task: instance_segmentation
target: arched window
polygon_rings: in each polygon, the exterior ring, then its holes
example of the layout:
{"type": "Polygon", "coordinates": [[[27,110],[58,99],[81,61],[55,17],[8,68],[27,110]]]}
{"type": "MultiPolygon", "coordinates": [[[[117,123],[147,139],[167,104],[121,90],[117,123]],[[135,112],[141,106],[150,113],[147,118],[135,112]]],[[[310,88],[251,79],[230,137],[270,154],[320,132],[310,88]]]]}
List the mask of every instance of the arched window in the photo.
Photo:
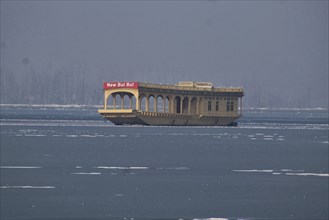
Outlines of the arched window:
{"type": "Polygon", "coordinates": [[[155,106],[154,102],[155,104],[155,99],[153,95],[150,95],[148,99],[149,99],[149,110],[147,111],[152,112],[156,111],[155,110],[154,106],[155,108],[154,104],[155,106]]]}
{"type": "Polygon", "coordinates": [[[165,112],[168,112],[169,113],[170,106],[170,102],[169,99],[170,101],[169,97],[166,97],[164,101],[165,101],[165,112]]]}
{"type": "Polygon", "coordinates": [[[174,113],[181,113],[181,107],[180,102],[181,104],[181,98],[178,96],[176,96],[174,100],[174,113]]]}
{"type": "Polygon", "coordinates": [[[182,113],[184,114],[188,114],[188,108],[189,102],[188,104],[189,100],[188,97],[185,97],[183,100],[183,105],[182,106],[183,108],[182,113]]]}
{"type": "Polygon", "coordinates": [[[191,99],[190,110],[190,114],[196,115],[197,113],[198,115],[197,108],[197,99],[198,98],[194,97],[191,99]]]}
{"type": "Polygon", "coordinates": [[[141,95],[140,98],[140,110],[142,111],[146,111],[146,96],[145,95],[141,95]]]}
{"type": "Polygon", "coordinates": [[[160,94],[157,98],[157,112],[164,112],[164,100],[162,96],[160,94]]]}

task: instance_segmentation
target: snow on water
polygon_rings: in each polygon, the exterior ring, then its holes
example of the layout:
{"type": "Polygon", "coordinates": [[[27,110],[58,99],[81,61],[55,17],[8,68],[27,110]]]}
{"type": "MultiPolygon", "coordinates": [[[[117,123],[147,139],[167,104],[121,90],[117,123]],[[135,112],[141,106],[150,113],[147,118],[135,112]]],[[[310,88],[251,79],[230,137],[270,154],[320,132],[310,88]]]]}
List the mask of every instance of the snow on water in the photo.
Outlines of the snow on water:
{"type": "Polygon", "coordinates": [[[195,218],[192,220],[228,220],[230,219],[224,218],[195,218]]]}
{"type": "Polygon", "coordinates": [[[43,167],[35,166],[0,166],[0,169],[38,169],[43,167]]]}
{"type": "Polygon", "coordinates": [[[251,170],[232,170],[235,172],[260,172],[271,173],[274,171],[272,170],[258,170],[255,169],[251,170]]]}
{"type": "Polygon", "coordinates": [[[9,189],[13,188],[20,189],[53,189],[56,187],[52,186],[0,186],[1,189],[9,189]]]}
{"type": "Polygon", "coordinates": [[[284,169],[276,170],[261,170],[253,169],[251,170],[231,170],[234,172],[252,173],[256,172],[257,173],[270,173],[273,175],[280,175],[282,174],[290,176],[314,176],[325,177],[329,177],[329,174],[327,173],[307,173],[303,170],[284,169]]]}
{"type": "Polygon", "coordinates": [[[101,175],[101,173],[97,172],[74,172],[70,174],[79,175],[101,175]]]}
{"type": "Polygon", "coordinates": [[[290,175],[305,176],[318,176],[325,177],[329,177],[329,174],[317,173],[285,173],[285,175],[290,175]]]}
{"type": "Polygon", "coordinates": [[[280,171],[285,172],[304,172],[304,170],[299,170],[285,169],[280,169],[280,171]]]}
{"type": "MultiPolygon", "coordinates": [[[[6,119],[2,118],[0,121],[0,126],[20,126],[43,127],[104,127],[117,127],[109,122],[100,120],[61,120],[29,119],[6,119]]],[[[319,124],[304,124],[282,123],[241,123],[236,127],[219,127],[224,128],[231,130],[238,129],[271,129],[275,130],[290,129],[302,130],[306,129],[311,130],[329,130],[329,126],[327,123],[319,124]]],[[[186,129],[191,128],[200,130],[205,129],[211,128],[207,126],[200,126],[196,127],[190,126],[183,126],[181,127],[174,127],[177,129],[182,128],[186,129]]],[[[189,133],[171,133],[171,135],[177,136],[186,135],[192,135],[189,133]]],[[[194,135],[212,135],[209,133],[194,133],[194,135]]],[[[135,126],[130,126],[118,126],[121,127],[133,127],[135,126]]],[[[156,128],[160,126],[150,126],[148,126],[156,128]]],[[[255,134],[258,135],[265,135],[260,133],[255,134]]],[[[158,135],[163,135],[163,133],[158,133],[158,135]]],[[[236,134],[235,137],[239,137],[236,134]]],[[[216,127],[210,127],[213,128],[218,128],[216,127]]],[[[166,126],[161,126],[163,128],[166,126]]]]}
{"type": "Polygon", "coordinates": [[[0,107],[5,107],[10,108],[8,107],[15,108],[51,108],[80,108],[78,109],[85,108],[94,108],[98,109],[99,108],[103,108],[103,106],[101,105],[81,105],[75,104],[67,105],[49,104],[0,104],[0,107]]]}
{"type": "Polygon", "coordinates": [[[98,166],[94,168],[101,169],[111,169],[126,170],[142,170],[149,169],[149,167],[114,167],[102,166],[98,166]]]}
{"type": "Polygon", "coordinates": [[[189,170],[189,168],[187,167],[163,167],[165,168],[160,167],[155,169],[162,170],[189,170]]]}

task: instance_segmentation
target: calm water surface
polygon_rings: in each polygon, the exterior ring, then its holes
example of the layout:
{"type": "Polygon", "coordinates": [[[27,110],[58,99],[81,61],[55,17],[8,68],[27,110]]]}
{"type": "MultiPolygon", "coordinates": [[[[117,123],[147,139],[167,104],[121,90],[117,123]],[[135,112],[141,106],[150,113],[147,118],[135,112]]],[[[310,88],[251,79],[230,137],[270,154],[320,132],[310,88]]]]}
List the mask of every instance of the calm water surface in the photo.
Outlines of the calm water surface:
{"type": "Polygon", "coordinates": [[[134,126],[114,126],[97,115],[95,107],[26,106],[1,105],[1,161],[0,165],[1,219],[211,219],[328,219],[328,111],[323,109],[248,109],[237,127],[156,127],[134,126]]]}

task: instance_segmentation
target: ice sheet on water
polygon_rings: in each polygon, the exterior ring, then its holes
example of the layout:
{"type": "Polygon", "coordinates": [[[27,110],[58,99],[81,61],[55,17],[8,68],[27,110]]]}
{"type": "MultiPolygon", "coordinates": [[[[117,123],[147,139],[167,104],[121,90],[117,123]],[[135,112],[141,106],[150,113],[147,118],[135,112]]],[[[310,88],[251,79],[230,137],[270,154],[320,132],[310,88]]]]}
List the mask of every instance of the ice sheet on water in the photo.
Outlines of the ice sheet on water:
{"type": "Polygon", "coordinates": [[[300,170],[286,169],[280,169],[280,171],[285,172],[304,172],[304,170],[300,170]]]}
{"type": "Polygon", "coordinates": [[[259,170],[254,169],[250,170],[232,170],[235,172],[260,172],[271,173],[274,171],[272,170],[259,170]]]}
{"type": "Polygon", "coordinates": [[[279,175],[284,174],[290,176],[314,176],[325,177],[329,177],[329,174],[327,173],[316,173],[306,172],[303,170],[284,169],[276,170],[261,170],[253,169],[251,170],[231,170],[234,172],[239,172],[252,173],[256,172],[265,173],[270,173],[273,175],[279,175]]]}
{"type": "Polygon", "coordinates": [[[94,168],[101,169],[111,169],[126,170],[142,170],[149,169],[149,167],[123,167],[117,166],[119,167],[113,166],[108,167],[110,166],[98,166],[94,168]]]}
{"type": "Polygon", "coordinates": [[[74,172],[70,174],[79,175],[101,175],[101,173],[99,172],[74,172]]]}
{"type": "Polygon", "coordinates": [[[43,167],[37,166],[0,166],[0,169],[39,169],[43,167]]]}
{"type": "Polygon", "coordinates": [[[224,218],[195,218],[192,220],[228,220],[230,219],[224,218]]]}
{"type": "Polygon", "coordinates": [[[292,175],[296,176],[294,175],[301,176],[316,176],[325,177],[329,177],[329,174],[321,173],[285,173],[285,175],[292,175]]]}
{"type": "Polygon", "coordinates": [[[52,186],[32,186],[27,185],[23,186],[0,186],[1,189],[9,189],[13,188],[20,189],[53,189],[56,187],[52,186]]]}
{"type": "Polygon", "coordinates": [[[162,170],[189,170],[189,168],[187,167],[160,167],[155,169],[162,170]]]}

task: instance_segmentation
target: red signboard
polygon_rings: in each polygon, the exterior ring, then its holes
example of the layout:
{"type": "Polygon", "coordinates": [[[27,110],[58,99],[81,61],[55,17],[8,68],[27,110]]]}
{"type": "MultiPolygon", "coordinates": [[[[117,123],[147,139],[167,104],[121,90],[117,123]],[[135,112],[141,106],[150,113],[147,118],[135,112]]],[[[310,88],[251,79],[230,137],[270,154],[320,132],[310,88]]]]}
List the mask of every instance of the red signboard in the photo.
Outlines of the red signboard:
{"type": "Polygon", "coordinates": [[[123,88],[132,88],[137,89],[138,87],[138,82],[104,82],[103,85],[104,90],[112,89],[123,88]]]}

